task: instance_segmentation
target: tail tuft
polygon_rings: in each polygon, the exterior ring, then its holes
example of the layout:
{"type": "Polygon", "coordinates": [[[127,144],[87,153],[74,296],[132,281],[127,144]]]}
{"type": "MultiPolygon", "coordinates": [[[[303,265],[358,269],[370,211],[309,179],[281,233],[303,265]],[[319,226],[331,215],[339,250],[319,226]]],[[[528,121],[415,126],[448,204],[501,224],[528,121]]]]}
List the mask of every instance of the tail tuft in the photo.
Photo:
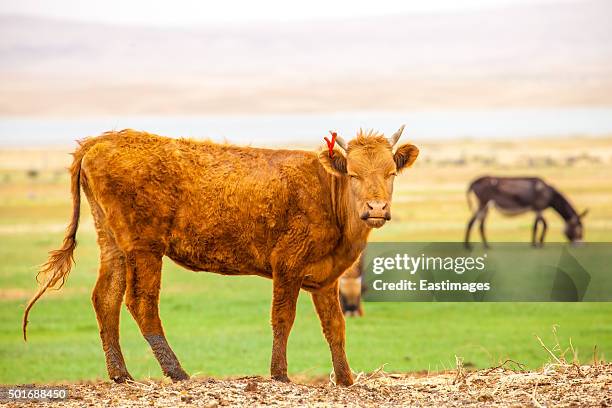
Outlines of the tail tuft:
{"type": "Polygon", "coordinates": [[[74,263],[73,252],[77,244],[74,237],[66,237],[64,241],[63,246],[59,249],[50,251],[50,256],[46,263],[41,266],[36,278],[40,285],[39,289],[35,296],[30,300],[24,312],[23,323],[22,327],[24,340],[27,340],[27,332],[28,316],[31,309],[38,299],[49,289],[59,289],[63,286],[68,275],[74,263]]]}

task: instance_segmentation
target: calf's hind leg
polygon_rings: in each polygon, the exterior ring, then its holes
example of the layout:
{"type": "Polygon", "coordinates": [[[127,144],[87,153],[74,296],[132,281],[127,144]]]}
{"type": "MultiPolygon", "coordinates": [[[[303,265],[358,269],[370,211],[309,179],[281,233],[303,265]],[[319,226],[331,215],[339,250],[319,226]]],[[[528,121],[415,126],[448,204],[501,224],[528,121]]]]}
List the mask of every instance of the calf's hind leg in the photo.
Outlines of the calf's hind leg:
{"type": "Polygon", "coordinates": [[[124,254],[117,245],[115,238],[109,228],[104,213],[97,202],[93,199],[87,184],[83,183],[84,191],[89,199],[98,237],[98,244],[100,248],[100,264],[98,278],[92,294],[92,301],[98,322],[102,344],[105,355],[107,370],[110,378],[116,382],[121,383],[132,379],[127,370],[119,341],[119,323],[121,306],[126,288],[126,266],[124,254]]]}
{"type": "Polygon", "coordinates": [[[174,381],[179,381],[189,379],[189,375],[184,371],[166,339],[159,316],[159,295],[161,280],[162,256],[148,251],[131,251],[126,254],[127,268],[127,280],[126,303],[128,309],[136,321],[144,337],[149,344],[162,369],[163,373],[174,381]]]}
{"type": "Polygon", "coordinates": [[[119,322],[121,306],[126,287],[125,275],[126,271],[125,260],[120,250],[112,244],[103,244],[104,238],[100,237],[99,241],[101,245],[101,261],[98,278],[92,296],[92,300],[98,322],[103,349],[105,354],[107,370],[110,378],[116,382],[121,383],[132,379],[127,370],[119,342],[119,322]]]}

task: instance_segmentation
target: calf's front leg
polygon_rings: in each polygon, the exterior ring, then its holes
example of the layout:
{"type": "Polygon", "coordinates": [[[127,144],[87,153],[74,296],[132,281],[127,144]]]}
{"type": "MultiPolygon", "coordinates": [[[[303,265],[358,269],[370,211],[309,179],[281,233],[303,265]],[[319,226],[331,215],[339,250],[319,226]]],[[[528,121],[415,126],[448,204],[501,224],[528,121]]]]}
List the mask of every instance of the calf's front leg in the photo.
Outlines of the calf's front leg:
{"type": "Polygon", "coordinates": [[[312,294],[313,302],[321,323],[322,329],[330,348],[336,381],[338,385],[348,386],[353,384],[353,377],[345,353],[345,322],[339,301],[338,288],[338,281],[335,284],[318,292],[312,294]]]}

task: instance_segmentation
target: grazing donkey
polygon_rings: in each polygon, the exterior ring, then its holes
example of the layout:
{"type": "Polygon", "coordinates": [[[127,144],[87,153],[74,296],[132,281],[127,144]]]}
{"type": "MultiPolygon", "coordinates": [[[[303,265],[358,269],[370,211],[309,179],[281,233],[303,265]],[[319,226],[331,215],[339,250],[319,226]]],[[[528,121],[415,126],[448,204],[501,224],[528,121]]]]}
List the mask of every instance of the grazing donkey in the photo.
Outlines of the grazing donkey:
{"type": "Polygon", "coordinates": [[[468,195],[473,192],[478,200],[478,207],[469,221],[467,225],[464,243],[466,247],[470,249],[470,232],[475,221],[479,220],[480,234],[485,247],[489,248],[485,233],[485,221],[491,202],[504,215],[517,215],[530,211],[534,211],[536,215],[532,233],[532,246],[542,246],[547,229],[547,223],[541,213],[551,206],[565,221],[564,233],[570,242],[575,243],[582,241],[584,233],[581,219],[588,213],[587,209],[579,215],[566,198],[558,191],[538,177],[496,177],[486,176],[477,179],[471,183],[466,193],[468,204],[471,211],[472,205],[468,195]],[[539,223],[543,224],[540,238],[536,240],[539,223]]]}
{"type": "Polygon", "coordinates": [[[163,256],[188,269],[228,275],[257,275],[271,279],[273,288],[271,315],[273,335],[271,373],[275,380],[287,381],[287,341],[294,321],[300,288],[310,292],[330,349],[337,385],[351,385],[353,378],[345,354],[345,323],[338,297],[338,279],[355,261],[364,248],[371,230],[382,227],[391,217],[392,190],[395,176],[414,162],[419,150],[410,143],[395,147],[404,126],[389,138],[374,132],[359,132],[356,138],[348,142],[333,137],[328,149],[317,152],[263,149],[168,138],[131,130],[112,132],[82,141],[75,153],[71,169],[72,217],[61,248],[54,250],[41,270],[42,285],[25,310],[23,321],[24,338],[29,310],[48,288],[61,287],[71,269],[79,220],[81,188],[90,203],[100,246],[100,268],[92,299],[98,321],[109,377],[119,383],[130,379],[119,343],[119,322],[121,303],[125,302],[166,375],[175,381],[189,379],[167,341],[159,315],[159,298],[163,256]]]}

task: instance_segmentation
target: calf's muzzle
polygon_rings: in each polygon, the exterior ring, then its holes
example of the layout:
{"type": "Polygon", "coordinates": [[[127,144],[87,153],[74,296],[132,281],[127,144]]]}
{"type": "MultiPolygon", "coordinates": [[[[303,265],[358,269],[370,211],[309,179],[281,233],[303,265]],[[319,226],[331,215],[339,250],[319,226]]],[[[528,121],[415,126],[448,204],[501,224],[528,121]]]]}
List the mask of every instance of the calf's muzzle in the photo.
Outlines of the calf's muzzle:
{"type": "Polygon", "coordinates": [[[390,207],[388,202],[380,200],[370,200],[372,201],[367,201],[365,207],[362,212],[360,218],[372,227],[378,228],[382,226],[387,221],[391,219],[390,207]]]}

